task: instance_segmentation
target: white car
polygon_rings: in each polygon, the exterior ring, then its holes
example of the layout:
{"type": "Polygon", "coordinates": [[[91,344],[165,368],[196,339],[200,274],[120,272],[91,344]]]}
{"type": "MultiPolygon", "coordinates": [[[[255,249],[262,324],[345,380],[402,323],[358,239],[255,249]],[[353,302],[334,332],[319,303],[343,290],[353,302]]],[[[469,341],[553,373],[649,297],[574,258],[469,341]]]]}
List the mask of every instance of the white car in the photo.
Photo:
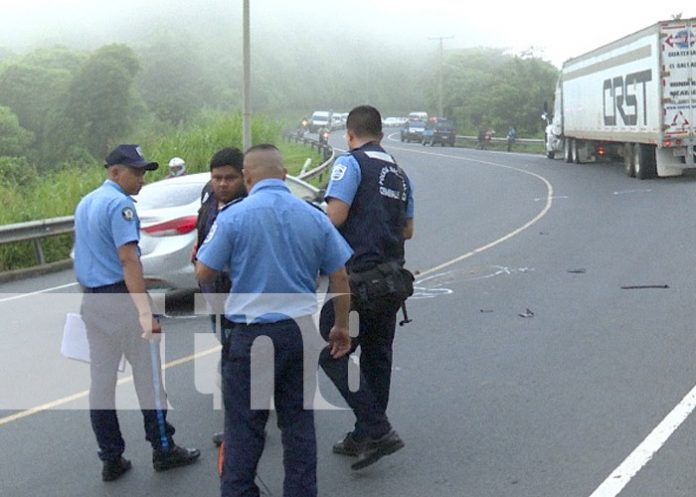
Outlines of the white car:
{"type": "MultiPolygon", "coordinates": [[[[178,289],[193,289],[197,287],[191,256],[197,239],[196,224],[198,211],[201,205],[201,191],[210,179],[210,173],[198,173],[163,180],[145,185],[136,198],[136,209],[141,222],[141,237],[140,241],[141,257],[146,283],[149,288],[178,289]]],[[[298,197],[318,204],[323,202],[319,189],[297,178],[288,176],[286,182],[292,193],[298,197]]]]}
{"type": "Polygon", "coordinates": [[[387,128],[390,128],[399,127],[403,125],[403,121],[401,118],[397,117],[387,117],[383,119],[383,126],[387,128]]]}

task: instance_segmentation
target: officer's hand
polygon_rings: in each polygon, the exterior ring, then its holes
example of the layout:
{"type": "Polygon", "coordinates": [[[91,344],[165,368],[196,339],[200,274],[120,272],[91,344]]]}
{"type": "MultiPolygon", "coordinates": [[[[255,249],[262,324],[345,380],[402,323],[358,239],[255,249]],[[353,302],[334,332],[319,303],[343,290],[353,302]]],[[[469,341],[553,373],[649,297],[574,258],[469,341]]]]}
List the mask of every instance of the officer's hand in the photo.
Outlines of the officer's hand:
{"type": "Polygon", "coordinates": [[[348,328],[333,326],[329,334],[329,347],[331,356],[335,359],[339,358],[350,352],[351,346],[351,340],[348,328]]]}
{"type": "Polygon", "coordinates": [[[162,331],[161,326],[158,320],[148,313],[149,314],[143,314],[139,316],[140,325],[143,331],[141,335],[142,338],[148,340],[156,339],[158,340],[162,331]]]}

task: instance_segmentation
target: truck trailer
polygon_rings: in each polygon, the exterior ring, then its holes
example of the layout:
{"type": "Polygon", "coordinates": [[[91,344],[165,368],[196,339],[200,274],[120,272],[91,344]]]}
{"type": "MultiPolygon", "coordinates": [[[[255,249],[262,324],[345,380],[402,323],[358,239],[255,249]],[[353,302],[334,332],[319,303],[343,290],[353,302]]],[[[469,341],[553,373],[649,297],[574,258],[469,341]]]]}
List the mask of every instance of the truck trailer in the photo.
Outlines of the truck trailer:
{"type": "Polygon", "coordinates": [[[543,117],[546,121],[545,140],[546,153],[548,158],[562,157],[568,163],[594,162],[606,158],[623,159],[627,175],[641,179],[682,175],[684,168],[696,168],[696,19],[663,21],[565,62],[562,67],[555,95],[553,114],[549,115],[546,108],[543,117]]]}

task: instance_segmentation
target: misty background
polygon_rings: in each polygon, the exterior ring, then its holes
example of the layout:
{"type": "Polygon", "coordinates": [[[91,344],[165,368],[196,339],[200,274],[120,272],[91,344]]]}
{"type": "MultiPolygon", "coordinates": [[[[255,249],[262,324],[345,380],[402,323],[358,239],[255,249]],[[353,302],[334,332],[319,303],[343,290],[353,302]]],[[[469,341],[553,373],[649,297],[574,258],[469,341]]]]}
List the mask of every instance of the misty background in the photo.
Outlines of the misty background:
{"type": "MultiPolygon", "coordinates": [[[[87,161],[101,158],[116,142],[161,133],[210,119],[211,113],[235,113],[240,109],[242,76],[241,1],[134,1],[108,2],[11,0],[0,21],[0,157],[21,157],[41,168],[67,161],[87,161]]],[[[448,48],[454,39],[463,44],[466,33],[445,41],[441,67],[439,43],[432,35],[432,25],[421,24],[417,8],[407,16],[389,16],[393,2],[360,0],[349,4],[306,0],[297,5],[271,0],[252,0],[252,112],[281,122],[289,128],[316,110],[346,111],[362,102],[377,106],[385,116],[401,116],[418,109],[438,114],[438,79],[442,67],[444,115],[455,120],[461,132],[475,133],[477,128],[516,126],[521,134],[534,135],[543,130],[539,115],[544,101],[552,98],[557,69],[532,48],[516,53],[507,48],[448,48]]],[[[443,9],[442,29],[454,28],[452,16],[446,16],[448,2],[433,0],[428,7],[443,9]]]]}

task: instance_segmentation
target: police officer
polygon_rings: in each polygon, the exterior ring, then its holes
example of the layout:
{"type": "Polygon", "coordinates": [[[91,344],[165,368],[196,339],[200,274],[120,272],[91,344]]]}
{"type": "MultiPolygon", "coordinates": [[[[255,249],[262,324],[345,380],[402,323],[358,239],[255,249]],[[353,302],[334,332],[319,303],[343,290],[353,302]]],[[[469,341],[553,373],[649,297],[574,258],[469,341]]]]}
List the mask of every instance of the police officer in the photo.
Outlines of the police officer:
{"type": "MultiPolygon", "coordinates": [[[[202,205],[198,212],[197,229],[197,242],[196,249],[202,245],[220,211],[227,203],[246,197],[246,189],[244,183],[242,170],[243,166],[243,153],[236,147],[226,147],[216,152],[211,158],[210,163],[211,180],[204,188],[202,194],[202,205]]],[[[200,284],[201,293],[210,294],[211,304],[217,308],[217,298],[230,292],[230,281],[228,271],[220,271],[212,282],[204,282],[200,284]]],[[[210,316],[213,323],[213,329],[218,335],[224,316],[216,313],[210,316]]],[[[217,446],[221,446],[223,439],[223,432],[218,432],[213,435],[213,443],[217,446]]],[[[195,252],[193,258],[195,263],[196,257],[195,252]]]]}
{"type": "Polygon", "coordinates": [[[108,180],[80,201],[75,211],[75,272],[84,292],[81,310],[86,326],[90,353],[91,382],[89,395],[91,424],[99,447],[99,457],[103,461],[102,478],[106,482],[117,479],[131,468],[131,463],[123,457],[125,446],[115,409],[115,393],[118,365],[123,354],[132,366],[134,383],[144,421],[146,436],[153,449],[152,459],[155,470],[162,471],[194,462],[201,455],[198,450],[179,447],[173,442],[174,427],[167,422],[166,395],[162,386],[159,346],[153,335],[161,332],[160,325],[153,316],[152,307],[146,292],[138,246],[140,224],[131,195],[137,194],[143,185],[145,172],[157,169],[158,163],[145,160],[138,145],[125,144],[117,146],[106,158],[108,180]]]}
{"type": "Polygon", "coordinates": [[[310,317],[316,310],[316,279],[320,271],[329,275],[332,286],[341,295],[334,299],[336,317],[330,331],[327,354],[337,358],[349,350],[348,314],[350,305],[348,280],[344,265],[351,255],[351,249],[321,211],[292,195],[284,182],[286,173],[279,150],[271,145],[257,145],[247,150],[244,160],[244,178],[249,194],[246,199],[228,205],[218,216],[215,224],[198,254],[197,275],[200,281],[212,280],[217,272],[229,266],[232,288],[224,313],[231,324],[231,329],[223,331],[223,395],[225,406],[224,463],[221,486],[222,497],[259,496],[259,490],[254,481],[265,440],[264,428],[269,415],[267,399],[252,384],[254,367],[251,360],[253,344],[255,361],[262,357],[261,371],[273,371],[275,406],[283,443],[285,476],[283,496],[288,497],[312,497],[317,495],[316,474],[316,440],[313,412],[310,408],[314,391],[306,385],[316,374],[316,356],[313,364],[307,358],[312,333],[319,339],[310,317]],[[270,356],[260,353],[255,340],[262,336],[271,340],[273,347],[270,356]],[[253,402],[260,397],[262,405],[253,402]]]}
{"type": "MultiPolygon", "coordinates": [[[[346,138],[349,152],[336,159],[326,194],[328,216],[355,251],[347,266],[348,272],[358,274],[372,269],[383,263],[393,263],[397,269],[404,264],[404,240],[412,237],[414,208],[412,187],[409,179],[393,158],[379,145],[383,136],[381,116],[376,108],[369,106],[359,106],[350,111],[346,125],[346,138]]],[[[355,428],[332,448],[335,453],[359,457],[352,469],[361,469],[402,448],[404,444],[387,420],[386,412],[389,399],[392,364],[392,346],[395,333],[396,315],[402,302],[385,298],[368,310],[359,308],[359,332],[352,351],[360,344],[361,354],[360,360],[361,386],[356,393],[348,388],[348,356],[335,360],[323,354],[321,365],[353,410],[356,417],[355,428]]],[[[322,335],[328,331],[325,322],[332,320],[331,306],[324,306],[320,324],[322,335]]]]}

